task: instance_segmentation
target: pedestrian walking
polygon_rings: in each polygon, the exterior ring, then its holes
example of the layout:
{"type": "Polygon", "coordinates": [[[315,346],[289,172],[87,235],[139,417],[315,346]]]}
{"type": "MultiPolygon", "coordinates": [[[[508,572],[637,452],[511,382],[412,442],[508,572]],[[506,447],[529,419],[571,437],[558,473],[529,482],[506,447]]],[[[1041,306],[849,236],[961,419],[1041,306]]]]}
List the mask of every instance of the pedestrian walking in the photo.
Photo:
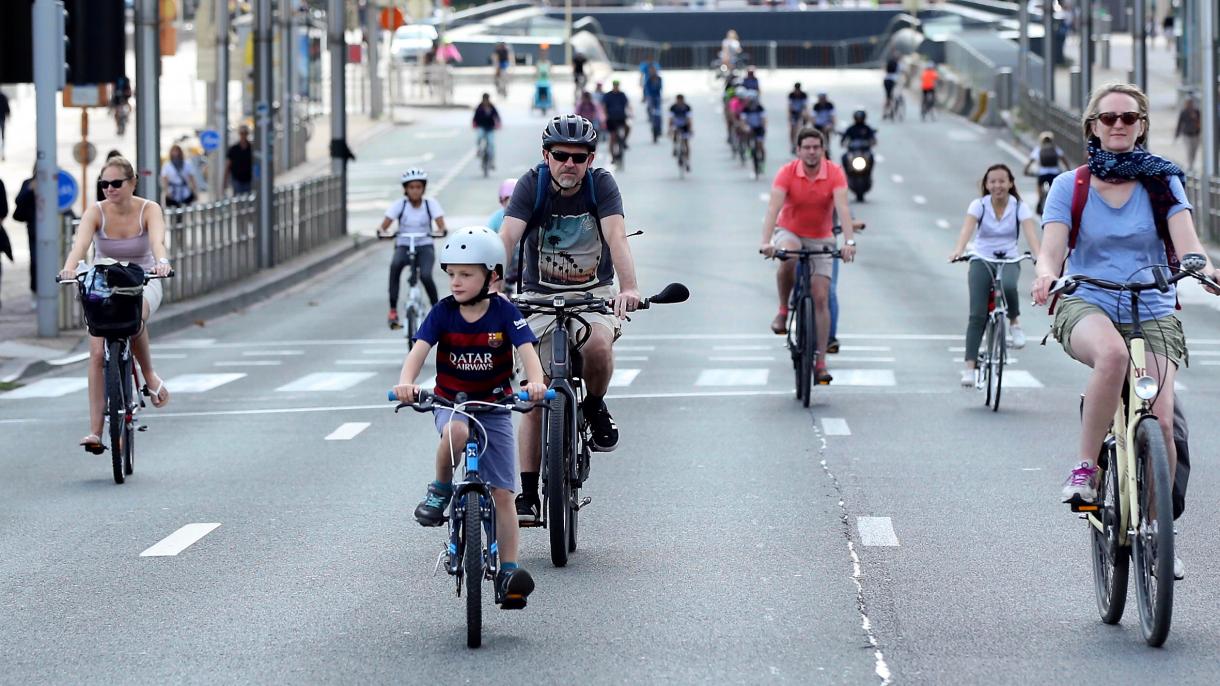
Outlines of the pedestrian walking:
{"type": "Polygon", "coordinates": [[[5,149],[7,141],[6,127],[6,123],[11,113],[9,102],[7,96],[0,90],[0,161],[5,160],[5,149]]]}
{"type": "MultiPolygon", "coordinates": [[[[36,216],[35,193],[35,175],[33,174],[23,182],[14,200],[14,207],[12,215],[14,221],[26,223],[29,257],[29,286],[31,293],[36,295],[37,274],[36,269],[37,261],[36,252],[36,216]]],[[[36,297],[32,301],[36,303],[36,297]]]]}
{"type": "Polygon", "coordinates": [[[1174,140],[1182,138],[1185,146],[1187,169],[1193,169],[1199,146],[1201,131],[1201,114],[1194,97],[1190,96],[1186,99],[1180,112],[1175,131],[1174,140]]]}
{"type": "Polygon", "coordinates": [[[185,159],[182,148],[175,143],[169,150],[169,158],[161,169],[161,177],[166,207],[183,207],[188,206],[194,202],[197,196],[197,184],[195,171],[193,165],[185,159]]]}
{"type": "Polygon", "coordinates": [[[252,192],[253,168],[252,145],[249,139],[249,129],[245,124],[238,127],[238,141],[227,149],[225,177],[222,188],[231,184],[234,195],[239,195],[252,192]]]}
{"type": "MultiPolygon", "coordinates": [[[[0,256],[4,256],[8,257],[9,261],[13,263],[13,253],[10,240],[3,223],[8,216],[9,212],[6,190],[3,181],[0,179],[0,256]]],[[[3,268],[3,259],[0,257],[0,282],[2,282],[3,268]]]]}

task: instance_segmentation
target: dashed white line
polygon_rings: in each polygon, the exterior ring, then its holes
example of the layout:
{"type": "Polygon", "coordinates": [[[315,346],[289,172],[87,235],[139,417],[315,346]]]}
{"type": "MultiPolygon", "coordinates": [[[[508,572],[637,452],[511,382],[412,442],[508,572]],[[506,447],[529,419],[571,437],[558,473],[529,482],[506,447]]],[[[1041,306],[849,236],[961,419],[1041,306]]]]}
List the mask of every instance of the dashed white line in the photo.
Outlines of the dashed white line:
{"type": "Polygon", "coordinates": [[[175,556],[196,542],[221,525],[220,523],[192,523],[184,526],[152,546],[140,553],[140,557],[175,556]]]}
{"type": "Polygon", "coordinates": [[[620,356],[616,355],[614,359],[617,362],[635,362],[648,361],[650,357],[646,356],[620,356]]]}
{"type": "Polygon", "coordinates": [[[951,228],[951,223],[947,220],[942,218],[937,220],[936,223],[937,226],[942,229],[947,229],[951,228]]]}
{"type": "Polygon", "coordinates": [[[846,419],[840,418],[824,418],[821,419],[822,431],[824,435],[833,436],[848,436],[852,434],[846,419]]]}
{"type": "Polygon", "coordinates": [[[713,346],[713,350],[722,351],[756,351],[771,350],[780,347],[778,343],[771,345],[717,345],[713,346]]]}
{"type": "Polygon", "coordinates": [[[831,372],[834,378],[833,386],[880,386],[887,387],[896,385],[894,371],[889,369],[852,369],[844,370],[834,368],[831,372]]]}
{"type": "Polygon", "coordinates": [[[710,361],[740,362],[763,361],[773,361],[777,359],[775,356],[761,355],[755,356],[708,356],[710,361]]]}
{"type": "Polygon", "coordinates": [[[300,356],[304,355],[304,351],[298,350],[268,350],[264,351],[258,350],[253,351],[242,351],[243,356],[253,357],[268,356],[266,357],[283,356],[300,356]]]}
{"type": "Polygon", "coordinates": [[[893,529],[891,517],[882,517],[862,516],[857,518],[857,527],[862,545],[867,546],[896,547],[900,545],[893,529]]]}
{"type": "Polygon", "coordinates": [[[912,199],[915,203],[919,205],[923,205],[927,204],[927,198],[922,195],[915,195],[912,199]]]}
{"type": "Polygon", "coordinates": [[[345,390],[376,375],[372,372],[320,372],[307,375],[288,384],[283,385],[276,389],[277,392],[311,392],[340,391],[345,390]]]}
{"type": "Polygon", "coordinates": [[[336,365],[345,366],[400,366],[404,363],[402,358],[388,358],[384,359],[343,359],[334,361],[336,365]]]}
{"type": "Polygon", "coordinates": [[[30,398],[54,398],[81,391],[88,387],[88,381],[86,377],[61,377],[41,380],[20,388],[0,394],[0,399],[10,399],[14,400],[30,398]]]}
{"type": "Polygon", "coordinates": [[[361,433],[371,425],[367,422],[349,422],[341,425],[324,438],[328,441],[339,441],[350,440],[361,433]]]}
{"type": "Polygon", "coordinates": [[[995,141],[996,146],[1013,156],[1017,161],[1024,162],[1029,158],[1014,146],[1003,139],[995,141]]]}
{"type": "Polygon", "coordinates": [[[840,362],[865,362],[888,363],[894,362],[896,358],[892,357],[870,357],[848,356],[843,356],[835,356],[833,359],[840,362]]]}
{"type": "Polygon", "coordinates": [[[1042,388],[1045,386],[1029,372],[1024,370],[1009,369],[1004,371],[1002,378],[1002,383],[1004,387],[1019,388],[1042,388]]]}
{"type": "Polygon", "coordinates": [[[894,183],[900,184],[904,182],[904,177],[899,174],[893,174],[891,178],[894,183]]]}
{"type": "Polygon", "coordinates": [[[695,386],[765,386],[769,375],[769,369],[703,369],[695,382],[695,386]]]}
{"type": "Polygon", "coordinates": [[[170,378],[165,380],[166,387],[173,393],[203,393],[245,377],[246,373],[218,373],[216,374],[186,374],[170,378]]]}
{"type": "Polygon", "coordinates": [[[610,387],[625,387],[631,384],[641,371],[640,369],[615,369],[609,384],[610,387]]]}
{"type": "Polygon", "coordinates": [[[261,367],[278,366],[282,365],[282,361],[278,360],[244,360],[242,361],[217,361],[212,364],[216,367],[261,367]]]}
{"type": "Polygon", "coordinates": [[[890,346],[867,346],[843,345],[839,349],[844,352],[889,352],[893,350],[890,346]]]}

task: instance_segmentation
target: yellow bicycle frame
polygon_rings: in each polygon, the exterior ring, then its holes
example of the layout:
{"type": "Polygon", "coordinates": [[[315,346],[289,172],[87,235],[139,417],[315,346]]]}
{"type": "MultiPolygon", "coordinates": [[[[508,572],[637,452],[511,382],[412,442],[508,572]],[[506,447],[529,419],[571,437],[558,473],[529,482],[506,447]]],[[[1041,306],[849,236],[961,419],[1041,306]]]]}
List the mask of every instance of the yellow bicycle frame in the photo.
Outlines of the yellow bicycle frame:
{"type": "MultiPolygon", "coordinates": [[[[1119,543],[1124,546],[1128,545],[1129,522],[1139,521],[1139,506],[1136,487],[1135,453],[1134,438],[1137,423],[1151,413],[1151,401],[1142,400],[1135,395],[1136,381],[1145,375],[1146,354],[1144,339],[1140,336],[1131,339],[1128,346],[1130,353],[1129,375],[1126,399],[1126,417],[1124,417],[1124,403],[1118,407],[1110,430],[1115,440],[1115,456],[1108,468],[1118,468],[1120,491],[1114,495],[1118,499],[1120,519],[1118,523],[1119,543]]],[[[1087,514],[1090,523],[1100,531],[1104,531],[1103,525],[1095,511],[1087,514]]]]}

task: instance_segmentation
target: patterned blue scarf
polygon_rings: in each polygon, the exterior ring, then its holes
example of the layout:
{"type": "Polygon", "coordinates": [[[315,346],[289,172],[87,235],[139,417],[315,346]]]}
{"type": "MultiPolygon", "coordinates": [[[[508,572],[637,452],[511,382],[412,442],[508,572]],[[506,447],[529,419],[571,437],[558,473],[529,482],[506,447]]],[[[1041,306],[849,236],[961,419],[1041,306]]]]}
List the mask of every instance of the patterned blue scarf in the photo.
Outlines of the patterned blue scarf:
{"type": "Polygon", "coordinates": [[[1171,176],[1177,176],[1185,183],[1185,174],[1176,164],[1164,158],[1149,152],[1141,147],[1136,147],[1133,151],[1118,153],[1110,152],[1102,149],[1098,137],[1090,136],[1088,143],[1088,166],[1092,175],[1102,180],[1112,182],[1153,178],[1160,178],[1166,180],[1171,176]]]}

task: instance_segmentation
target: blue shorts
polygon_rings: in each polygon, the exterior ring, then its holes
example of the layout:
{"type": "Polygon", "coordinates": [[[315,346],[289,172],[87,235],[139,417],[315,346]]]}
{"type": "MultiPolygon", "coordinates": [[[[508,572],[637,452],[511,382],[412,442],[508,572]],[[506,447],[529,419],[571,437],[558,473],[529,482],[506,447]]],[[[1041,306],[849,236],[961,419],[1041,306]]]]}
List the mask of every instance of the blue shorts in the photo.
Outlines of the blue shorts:
{"type": "MultiPolygon", "coordinates": [[[[482,480],[494,487],[511,492],[517,492],[517,464],[511,412],[484,412],[475,414],[487,433],[484,451],[479,461],[479,474],[482,480]]],[[[469,424],[469,418],[463,415],[455,414],[450,408],[434,408],[434,423],[439,435],[450,421],[469,424]]],[[[455,444],[453,448],[459,457],[466,447],[455,444]]],[[[455,473],[455,481],[461,477],[455,473]]]]}

